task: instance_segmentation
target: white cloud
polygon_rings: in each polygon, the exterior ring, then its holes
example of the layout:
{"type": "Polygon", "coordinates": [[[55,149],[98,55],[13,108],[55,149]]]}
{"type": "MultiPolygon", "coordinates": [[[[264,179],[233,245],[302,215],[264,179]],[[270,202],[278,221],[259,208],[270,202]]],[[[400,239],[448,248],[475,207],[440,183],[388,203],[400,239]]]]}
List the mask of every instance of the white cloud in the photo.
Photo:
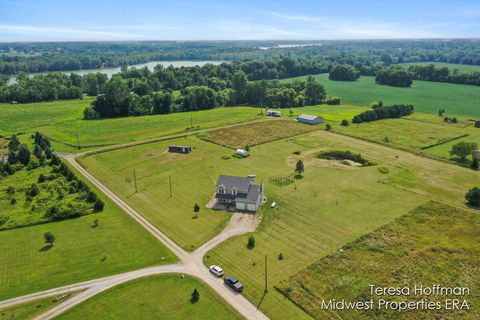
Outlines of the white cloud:
{"type": "Polygon", "coordinates": [[[272,12],[267,13],[271,15],[271,16],[285,20],[302,21],[316,21],[319,19],[316,17],[314,17],[302,15],[291,15],[272,12]]]}
{"type": "Polygon", "coordinates": [[[65,27],[44,27],[25,25],[5,25],[0,24],[0,32],[9,33],[14,35],[17,34],[37,36],[58,38],[73,39],[77,40],[94,38],[95,40],[100,39],[108,39],[112,38],[116,40],[123,39],[125,40],[135,38],[146,38],[143,35],[135,33],[136,34],[121,32],[113,32],[96,29],[65,27]]]}

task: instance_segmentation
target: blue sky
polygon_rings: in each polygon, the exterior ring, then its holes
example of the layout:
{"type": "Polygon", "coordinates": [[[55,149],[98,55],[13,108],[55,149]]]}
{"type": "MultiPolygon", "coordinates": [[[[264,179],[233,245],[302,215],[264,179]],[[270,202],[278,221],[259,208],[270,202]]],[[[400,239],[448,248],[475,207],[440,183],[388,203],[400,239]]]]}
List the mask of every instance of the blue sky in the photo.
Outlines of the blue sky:
{"type": "Polygon", "coordinates": [[[271,0],[243,1],[188,1],[176,0],[168,1],[126,0],[108,1],[76,0],[0,0],[0,41],[150,40],[231,40],[246,39],[250,40],[277,39],[307,40],[318,39],[367,39],[390,38],[461,38],[480,37],[480,0],[435,1],[423,0],[386,0],[380,1],[368,0],[302,1],[271,0]]]}

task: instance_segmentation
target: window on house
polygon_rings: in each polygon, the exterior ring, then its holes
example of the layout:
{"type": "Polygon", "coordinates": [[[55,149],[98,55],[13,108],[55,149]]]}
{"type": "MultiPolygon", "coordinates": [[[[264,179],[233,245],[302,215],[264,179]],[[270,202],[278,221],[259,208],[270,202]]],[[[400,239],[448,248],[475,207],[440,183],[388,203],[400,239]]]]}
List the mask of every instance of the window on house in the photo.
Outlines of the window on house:
{"type": "Polygon", "coordinates": [[[219,194],[225,194],[225,189],[221,188],[219,188],[218,191],[219,194]]]}
{"type": "Polygon", "coordinates": [[[232,195],[237,195],[237,190],[233,189],[232,191],[232,195]]]}

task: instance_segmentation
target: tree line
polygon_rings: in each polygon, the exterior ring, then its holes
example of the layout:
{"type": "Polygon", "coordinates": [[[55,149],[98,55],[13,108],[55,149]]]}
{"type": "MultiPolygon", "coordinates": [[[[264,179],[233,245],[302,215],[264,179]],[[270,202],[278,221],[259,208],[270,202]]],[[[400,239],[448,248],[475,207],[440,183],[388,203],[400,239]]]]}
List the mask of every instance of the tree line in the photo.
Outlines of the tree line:
{"type": "Polygon", "coordinates": [[[266,80],[250,81],[245,73],[241,70],[234,73],[229,81],[223,80],[217,77],[198,79],[199,84],[187,86],[179,90],[174,90],[178,82],[171,82],[167,87],[156,91],[148,84],[164,75],[160,68],[151,74],[147,71],[148,77],[131,78],[123,74],[114,77],[105,84],[104,93],[98,96],[91,106],[84,109],[84,118],[88,120],[103,117],[114,117],[137,116],[155,114],[163,114],[212,109],[218,106],[227,106],[247,104],[262,107],[287,108],[319,104],[325,102],[333,104],[339,104],[340,100],[337,96],[326,101],[326,92],[324,87],[316,81],[314,77],[309,76],[306,81],[299,80],[283,83],[276,80],[266,80]]]}
{"type": "Polygon", "coordinates": [[[389,118],[398,118],[412,114],[414,110],[414,105],[401,105],[383,106],[378,106],[372,109],[359,114],[354,116],[352,120],[353,123],[369,122],[389,118]]]}
{"type": "Polygon", "coordinates": [[[294,58],[311,58],[329,65],[344,64],[354,65],[359,71],[361,66],[388,65],[407,62],[444,62],[461,64],[480,65],[479,39],[428,39],[424,40],[364,40],[360,41],[336,40],[311,41],[318,45],[284,48],[278,48],[278,44],[303,44],[297,41],[248,41],[196,42],[152,41],[130,42],[76,42],[54,43],[0,43],[0,74],[10,74],[73,70],[124,66],[152,61],[171,60],[222,60],[229,61],[252,60],[262,60],[288,56],[294,58]],[[269,47],[263,51],[261,47],[269,47]]]}
{"type": "Polygon", "coordinates": [[[408,72],[412,75],[413,79],[419,80],[441,82],[461,84],[472,85],[480,86],[480,72],[461,72],[457,69],[453,69],[452,71],[447,67],[440,67],[433,64],[427,65],[413,65],[408,68],[408,72]]]}

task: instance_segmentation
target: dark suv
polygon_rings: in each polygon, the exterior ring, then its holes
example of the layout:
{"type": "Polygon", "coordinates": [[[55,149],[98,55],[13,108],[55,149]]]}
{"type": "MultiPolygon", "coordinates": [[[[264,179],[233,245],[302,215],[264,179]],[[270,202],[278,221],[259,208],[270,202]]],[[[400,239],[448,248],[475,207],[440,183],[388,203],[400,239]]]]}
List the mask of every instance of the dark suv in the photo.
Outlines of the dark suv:
{"type": "Polygon", "coordinates": [[[224,278],[224,283],[235,291],[240,293],[241,292],[243,291],[243,284],[238,281],[234,276],[228,276],[224,278]]]}

